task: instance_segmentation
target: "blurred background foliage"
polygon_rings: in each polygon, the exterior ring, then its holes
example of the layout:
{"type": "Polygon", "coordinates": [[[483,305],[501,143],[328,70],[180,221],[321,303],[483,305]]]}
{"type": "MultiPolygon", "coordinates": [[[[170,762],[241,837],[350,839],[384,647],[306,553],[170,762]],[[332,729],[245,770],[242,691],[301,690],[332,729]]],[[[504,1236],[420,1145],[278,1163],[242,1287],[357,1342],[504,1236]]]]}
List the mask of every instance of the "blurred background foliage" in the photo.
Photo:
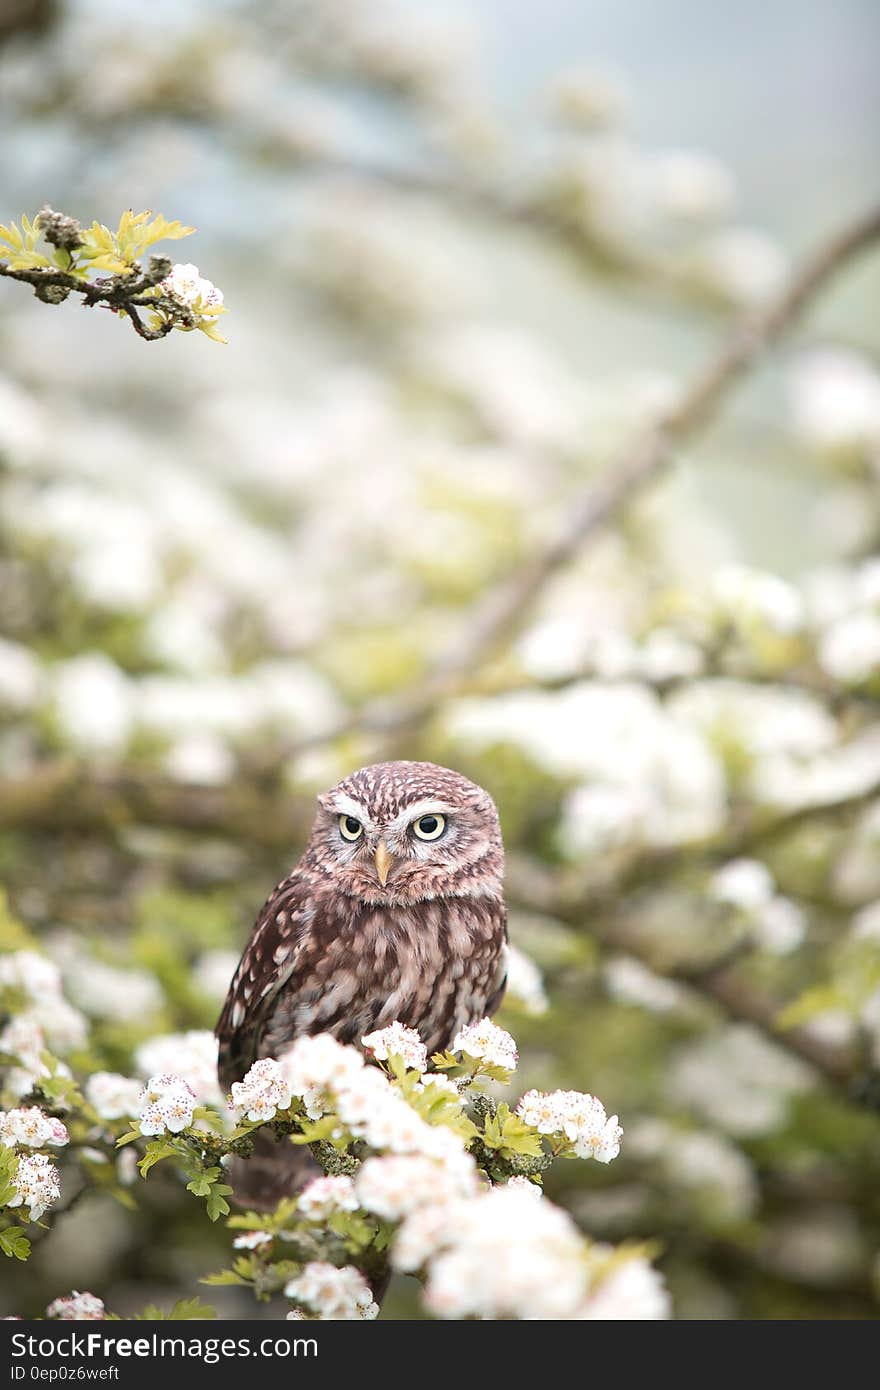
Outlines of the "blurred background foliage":
{"type": "MultiPolygon", "coordinates": [[[[5,0],[0,6],[0,214],[5,221],[48,203],[88,222],[147,207],[199,227],[185,251],[226,294],[228,348],[180,335],[146,346],[98,309],[45,307],[12,283],[0,291],[0,864],[12,911],[1,919],[6,950],[30,933],[63,964],[71,999],[92,1018],[101,1062],[126,1072],[136,1046],[158,1034],[210,1028],[257,906],[299,853],[316,791],[377,756],[427,757],[457,767],[493,791],[510,851],[511,937],[529,957],[503,1016],[524,1052],[519,1086],[590,1088],[622,1116],[624,1153],[610,1169],[566,1164],[551,1191],[594,1236],[658,1238],[678,1317],[876,1317],[880,1276],[880,1084],[880,662],[878,257],[854,265],[669,475],[547,585],[507,641],[412,719],[386,719],[381,697],[405,698],[466,627],[477,600],[548,541],[586,486],[666,407],[715,345],[730,313],[761,305],[785,286],[792,259],[858,210],[878,166],[880,16],[869,0],[707,6],[688,0],[649,4],[314,0],[112,4],[107,0],[5,0]]],[[[191,1293],[196,1278],[225,1261],[228,1242],[168,1180],[156,1179],[130,1209],[98,1191],[76,1205],[2,1298],[19,1311],[39,1311],[62,1285],[92,1288],[118,1310],[191,1293]]],[[[412,1317],[415,1303],[402,1280],[387,1312],[412,1317]]]]}

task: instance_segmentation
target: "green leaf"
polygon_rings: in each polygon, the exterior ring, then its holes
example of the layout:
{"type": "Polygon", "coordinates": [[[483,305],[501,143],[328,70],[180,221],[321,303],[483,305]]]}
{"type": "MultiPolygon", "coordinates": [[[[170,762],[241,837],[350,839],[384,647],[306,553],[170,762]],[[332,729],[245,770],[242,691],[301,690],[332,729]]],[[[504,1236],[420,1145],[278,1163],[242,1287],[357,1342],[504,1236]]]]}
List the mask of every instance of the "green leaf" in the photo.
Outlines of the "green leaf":
{"type": "Polygon", "coordinates": [[[807,1023],[820,1014],[843,1007],[845,1003],[842,990],[836,984],[823,984],[806,989],[777,1015],[776,1023],[778,1027],[784,1030],[807,1023]]]}
{"type": "Polygon", "coordinates": [[[230,1207],[226,1198],[232,1194],[233,1189],[229,1184],[215,1183],[212,1187],[206,1203],[207,1214],[213,1223],[221,1216],[229,1215],[230,1207]]]}
{"type": "Polygon", "coordinates": [[[212,1184],[217,1180],[205,1172],[186,1184],[187,1190],[199,1197],[207,1197],[210,1193],[212,1184]]]}
{"type": "Polygon", "coordinates": [[[220,1287],[229,1286],[246,1286],[248,1282],[233,1271],[234,1270],[224,1269],[204,1277],[199,1280],[200,1283],[208,1286],[216,1286],[220,1287]]]}
{"type": "Polygon", "coordinates": [[[460,1066],[460,1059],[454,1054],[448,1050],[443,1052],[438,1052],[432,1055],[431,1062],[437,1071],[445,1071],[460,1066]]]}
{"type": "Polygon", "coordinates": [[[339,1127],[339,1119],[334,1115],[327,1115],[314,1122],[303,1119],[299,1121],[302,1133],[289,1136],[294,1144],[302,1145],[324,1140],[332,1141],[334,1133],[339,1127]]]}
{"type": "Polygon", "coordinates": [[[20,1229],[14,1226],[0,1232],[0,1248],[7,1257],[11,1257],[21,1261],[27,1261],[31,1251],[31,1243],[20,1229]]]}
{"type": "Polygon", "coordinates": [[[158,1139],[148,1144],[146,1151],[143,1157],[137,1164],[143,1178],[146,1178],[149,1172],[155,1164],[169,1157],[180,1157],[177,1148],[164,1140],[158,1139]]]}
{"type": "Polygon", "coordinates": [[[503,1157],[511,1157],[518,1154],[533,1157],[539,1157],[543,1151],[541,1137],[516,1115],[512,1113],[506,1103],[500,1102],[495,1116],[487,1118],[482,1138],[486,1147],[496,1150],[503,1157]]]}
{"type": "Polygon", "coordinates": [[[216,1320],[216,1312],[210,1305],[204,1304],[196,1297],[178,1301],[167,1314],[155,1304],[147,1305],[140,1314],[135,1315],[135,1320],[216,1320]]]}

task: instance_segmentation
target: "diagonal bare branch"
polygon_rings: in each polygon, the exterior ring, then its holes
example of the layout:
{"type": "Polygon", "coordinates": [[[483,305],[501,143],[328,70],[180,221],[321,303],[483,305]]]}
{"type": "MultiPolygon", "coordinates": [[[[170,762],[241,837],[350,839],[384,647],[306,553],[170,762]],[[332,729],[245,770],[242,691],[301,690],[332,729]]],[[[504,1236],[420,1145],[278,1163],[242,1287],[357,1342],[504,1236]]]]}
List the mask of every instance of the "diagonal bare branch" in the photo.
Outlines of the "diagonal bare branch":
{"type": "Polygon", "coordinates": [[[402,698],[372,703],[329,732],[297,746],[303,748],[350,732],[383,733],[413,728],[430,716],[438,700],[456,691],[501,648],[523,629],[536,603],[555,577],[612,523],[652,484],[665,475],[682,446],[691,444],[712,423],[741,380],[817,298],[839,272],[864,251],[880,241],[880,203],[821,244],[793,274],[786,288],[766,307],[738,318],[717,351],[684,389],[675,408],[637,435],[614,466],[576,498],[554,536],[484,597],[454,644],[441,654],[415,688],[402,698]]]}

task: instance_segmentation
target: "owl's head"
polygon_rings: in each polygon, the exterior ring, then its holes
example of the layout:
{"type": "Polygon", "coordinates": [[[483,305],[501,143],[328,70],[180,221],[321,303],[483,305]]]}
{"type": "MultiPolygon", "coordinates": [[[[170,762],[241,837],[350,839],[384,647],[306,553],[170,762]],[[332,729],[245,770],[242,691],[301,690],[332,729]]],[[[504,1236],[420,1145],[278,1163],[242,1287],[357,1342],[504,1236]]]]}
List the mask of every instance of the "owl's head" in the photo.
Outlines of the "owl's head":
{"type": "Polygon", "coordinates": [[[336,889],[371,903],[400,904],[450,896],[497,896],[501,890],[503,854],[497,811],[488,793],[456,772],[429,763],[400,761],[376,764],[359,770],[318,798],[319,808],[308,850],[309,865],[332,878],[336,889]]]}

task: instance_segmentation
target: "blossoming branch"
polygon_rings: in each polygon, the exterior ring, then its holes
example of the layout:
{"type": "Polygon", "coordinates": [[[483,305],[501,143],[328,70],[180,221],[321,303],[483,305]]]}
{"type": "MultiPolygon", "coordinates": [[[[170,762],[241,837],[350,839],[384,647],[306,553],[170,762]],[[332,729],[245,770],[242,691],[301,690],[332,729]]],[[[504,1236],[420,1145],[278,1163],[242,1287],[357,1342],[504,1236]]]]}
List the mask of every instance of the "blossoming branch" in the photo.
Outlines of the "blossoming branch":
{"type": "MultiPolygon", "coordinates": [[[[64,997],[61,973],[50,959],[24,948],[7,954],[0,967],[0,992],[8,1020],[0,1036],[0,1099],[10,1108],[0,1111],[0,1248],[7,1257],[27,1260],[33,1239],[48,1237],[72,1192],[105,1188],[133,1201],[137,1180],[167,1162],[213,1223],[227,1217],[231,1247],[229,1266],[203,1278],[209,1286],[237,1286],[261,1301],[277,1298],[293,1319],[369,1319],[377,1316],[382,1289],[392,1271],[416,1276],[426,1311],[443,1318],[666,1317],[669,1303],[662,1281],[639,1246],[612,1248],[584,1237],[569,1215],[543,1195],[542,1175],[558,1157],[610,1163],[619,1153],[623,1130],[596,1097],[576,1091],[527,1092],[513,1105],[500,1098],[496,1087],[510,1088],[519,1057],[512,1035],[487,1019],[460,1030],[447,1051],[429,1058],[418,1034],[398,1021],[362,1037],[361,1048],[343,1045],[327,1034],[300,1038],[285,1054],[257,1061],[224,1099],[216,1086],[216,1040],[207,1032],[159,1035],[140,1044],[131,1059],[132,1076],[92,1069],[82,1061],[102,1044],[83,1013],[64,997]],[[315,1177],[271,1211],[230,1214],[228,1164],[251,1156],[255,1133],[266,1125],[280,1142],[308,1147],[315,1160],[315,1177]]],[[[92,1292],[75,1290],[50,1301],[48,1318],[103,1318],[105,1304],[92,1292]]],[[[211,1315],[198,1300],[187,1300],[173,1317],[211,1315]]]]}
{"type": "Polygon", "coordinates": [[[21,224],[0,225],[0,275],[32,285],[36,297],[48,304],[61,304],[76,292],[88,308],[100,305],[129,320],[139,337],[152,342],[176,330],[187,332],[198,330],[216,342],[225,342],[216,321],[225,311],[222,292],[191,263],[175,264],[165,255],[150,255],[145,269],[142,259],[147,251],[162,240],[179,240],[192,234],[195,229],[157,215],[151,221],[149,212],[124,211],[115,232],[97,222],[84,229],[75,219],[46,207],[32,219],[22,215],[21,224]]]}

